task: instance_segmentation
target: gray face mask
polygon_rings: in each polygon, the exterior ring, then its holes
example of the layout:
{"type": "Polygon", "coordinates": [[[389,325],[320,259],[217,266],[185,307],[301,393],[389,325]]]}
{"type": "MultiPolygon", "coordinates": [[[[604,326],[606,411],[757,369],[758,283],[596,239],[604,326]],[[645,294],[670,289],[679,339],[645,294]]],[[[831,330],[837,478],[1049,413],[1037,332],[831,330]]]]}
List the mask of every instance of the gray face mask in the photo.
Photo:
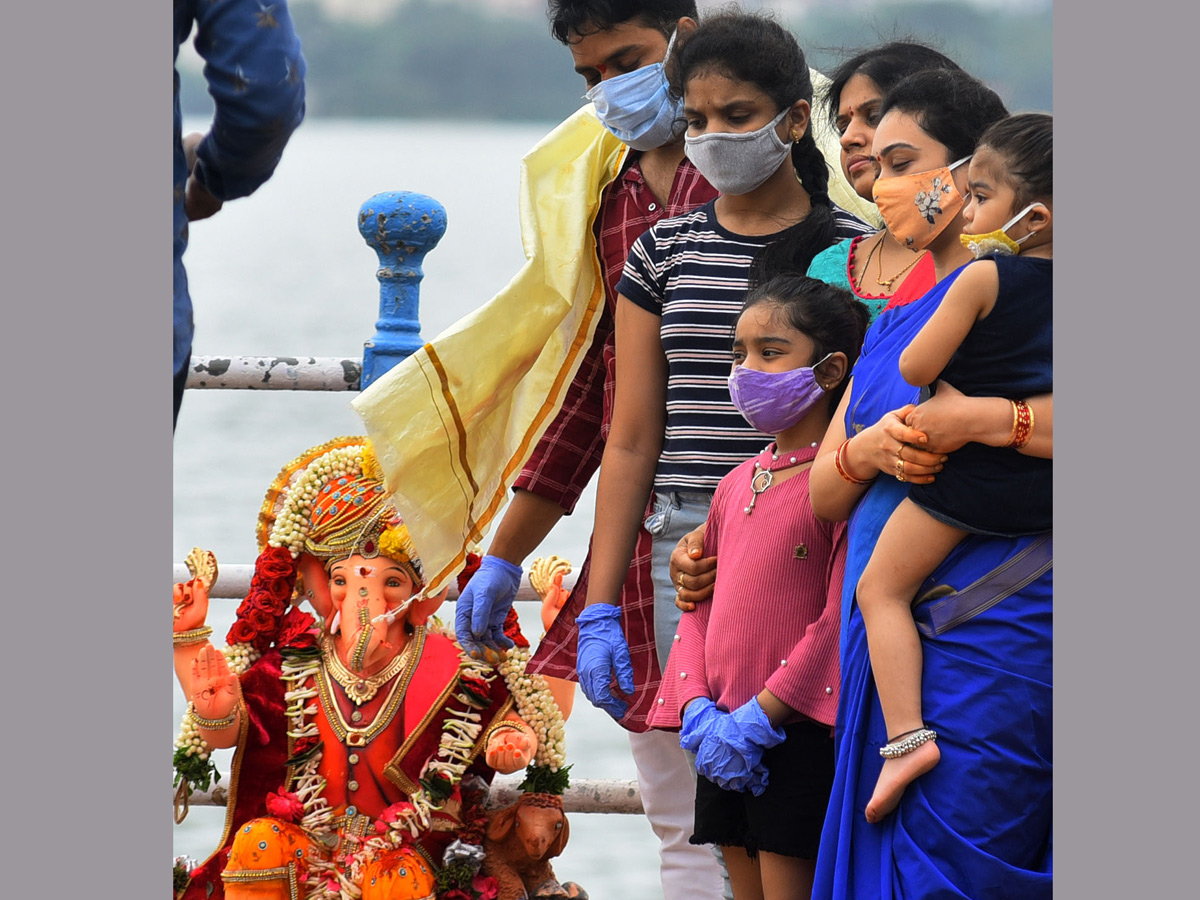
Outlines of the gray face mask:
{"type": "Polygon", "coordinates": [[[762,128],[746,133],[713,132],[694,137],[685,134],[685,154],[710,184],[722,194],[745,194],[757,188],[778,169],[791,150],[792,142],[783,142],[774,130],[791,109],[786,107],[776,118],[762,128]]]}

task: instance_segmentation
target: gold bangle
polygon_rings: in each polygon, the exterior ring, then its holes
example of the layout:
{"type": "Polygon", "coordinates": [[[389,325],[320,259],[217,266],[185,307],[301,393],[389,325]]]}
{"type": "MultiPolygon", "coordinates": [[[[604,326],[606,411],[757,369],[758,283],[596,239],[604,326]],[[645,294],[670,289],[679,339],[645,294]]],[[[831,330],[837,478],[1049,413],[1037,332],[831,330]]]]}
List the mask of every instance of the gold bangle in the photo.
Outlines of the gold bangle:
{"type": "Polygon", "coordinates": [[[195,711],[194,704],[189,702],[186,715],[198,726],[210,730],[218,730],[227,728],[236,722],[241,706],[240,700],[224,719],[207,719],[202,717],[195,711]]]}
{"type": "Polygon", "coordinates": [[[207,640],[209,636],[213,633],[213,629],[207,625],[185,631],[173,633],[173,646],[183,646],[201,643],[207,640]]]}
{"type": "Polygon", "coordinates": [[[516,730],[532,736],[532,730],[525,724],[511,720],[506,719],[489,726],[483,737],[483,746],[486,748],[492,737],[497,733],[503,730],[516,730]]]}

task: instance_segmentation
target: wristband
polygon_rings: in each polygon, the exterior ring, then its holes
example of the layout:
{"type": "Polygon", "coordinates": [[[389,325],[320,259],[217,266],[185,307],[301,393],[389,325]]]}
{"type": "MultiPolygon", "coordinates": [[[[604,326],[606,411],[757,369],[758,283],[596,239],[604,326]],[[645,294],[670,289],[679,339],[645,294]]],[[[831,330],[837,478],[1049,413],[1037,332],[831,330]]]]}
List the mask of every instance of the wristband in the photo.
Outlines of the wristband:
{"type": "Polygon", "coordinates": [[[511,720],[505,719],[490,726],[485,733],[482,740],[483,747],[486,747],[492,737],[497,733],[504,730],[515,730],[531,736],[534,734],[529,727],[521,723],[511,720]]]}
{"type": "Polygon", "coordinates": [[[189,703],[187,710],[187,716],[197,725],[203,728],[213,730],[217,730],[229,727],[236,722],[241,705],[240,701],[224,719],[207,719],[202,717],[196,712],[193,704],[189,703]]]}
{"type": "Polygon", "coordinates": [[[1018,450],[1023,448],[1028,444],[1031,437],[1034,425],[1034,416],[1032,410],[1025,401],[1015,400],[1011,402],[1013,410],[1013,424],[1009,439],[1005,446],[1018,450]]]}
{"type": "Polygon", "coordinates": [[[206,626],[203,626],[185,631],[173,633],[173,646],[183,646],[202,643],[206,641],[213,631],[212,627],[206,626]]]}
{"type": "Polygon", "coordinates": [[[852,438],[848,438],[835,450],[834,459],[835,468],[842,479],[847,482],[854,485],[862,485],[869,484],[872,479],[859,479],[849,474],[844,466],[843,455],[846,446],[852,438]]]}

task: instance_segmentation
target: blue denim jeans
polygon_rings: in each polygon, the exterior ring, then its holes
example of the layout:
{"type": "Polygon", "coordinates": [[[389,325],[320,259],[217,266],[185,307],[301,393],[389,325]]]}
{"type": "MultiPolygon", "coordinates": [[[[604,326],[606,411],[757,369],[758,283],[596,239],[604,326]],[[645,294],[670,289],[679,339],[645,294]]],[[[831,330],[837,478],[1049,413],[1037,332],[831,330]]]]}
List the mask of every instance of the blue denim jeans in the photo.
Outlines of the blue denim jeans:
{"type": "Polygon", "coordinates": [[[676,586],[670,581],[669,560],[672,552],[682,537],[699,526],[706,520],[712,497],[710,492],[656,492],[651,515],[645,521],[644,526],[653,538],[652,561],[652,575],[654,587],[654,625],[656,649],[660,670],[664,670],[682,612],[675,606],[676,586]]]}

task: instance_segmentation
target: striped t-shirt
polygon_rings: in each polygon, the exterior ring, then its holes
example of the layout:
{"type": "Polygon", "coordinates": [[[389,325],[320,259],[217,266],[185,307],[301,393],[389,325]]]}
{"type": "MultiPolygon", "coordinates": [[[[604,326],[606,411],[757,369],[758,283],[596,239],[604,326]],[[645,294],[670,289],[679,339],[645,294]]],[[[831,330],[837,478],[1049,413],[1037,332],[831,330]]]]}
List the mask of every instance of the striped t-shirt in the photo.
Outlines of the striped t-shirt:
{"type": "MultiPolygon", "coordinates": [[[[732,404],[727,381],[731,367],[733,330],[746,293],[751,262],[761,248],[785,237],[792,228],[770,235],[748,236],[732,233],[718,224],[712,201],[689,213],[658,222],[635,242],[616,290],[638,306],[662,317],[661,342],[668,364],[666,436],[655,475],[656,491],[714,491],[721,479],[738,464],[758,453],[769,438],[751,427],[732,404]]],[[[838,240],[869,232],[873,229],[840,208],[834,207],[835,231],[838,240]]]]}

